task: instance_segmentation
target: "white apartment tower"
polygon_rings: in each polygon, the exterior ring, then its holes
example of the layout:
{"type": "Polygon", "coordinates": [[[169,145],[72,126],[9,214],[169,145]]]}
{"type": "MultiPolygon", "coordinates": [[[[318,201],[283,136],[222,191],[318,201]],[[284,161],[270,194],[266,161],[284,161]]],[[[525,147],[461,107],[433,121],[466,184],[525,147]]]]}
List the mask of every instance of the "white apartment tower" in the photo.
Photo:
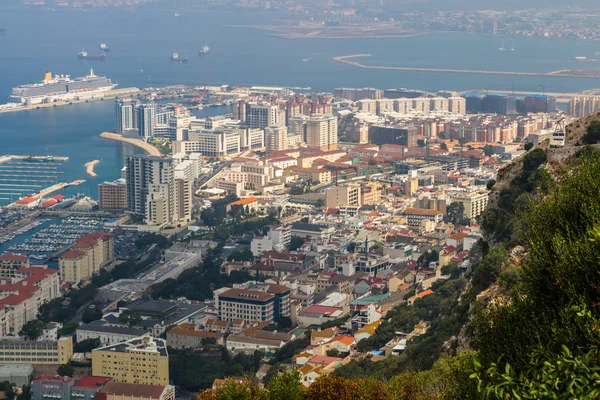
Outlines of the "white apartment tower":
{"type": "Polygon", "coordinates": [[[115,133],[122,134],[128,131],[135,129],[137,124],[134,117],[134,102],[130,99],[125,99],[121,100],[117,100],[115,103],[116,119],[115,133]]]}
{"type": "Polygon", "coordinates": [[[278,151],[287,149],[288,135],[288,130],[286,126],[280,125],[272,125],[265,128],[265,133],[267,152],[270,153],[278,151]]]}

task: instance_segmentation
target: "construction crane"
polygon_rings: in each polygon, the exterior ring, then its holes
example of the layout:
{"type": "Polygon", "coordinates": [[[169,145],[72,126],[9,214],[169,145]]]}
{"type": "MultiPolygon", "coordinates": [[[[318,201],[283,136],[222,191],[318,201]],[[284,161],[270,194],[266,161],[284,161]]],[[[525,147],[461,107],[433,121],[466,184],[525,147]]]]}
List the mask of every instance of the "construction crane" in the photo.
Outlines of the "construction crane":
{"type": "Polygon", "coordinates": [[[565,124],[565,119],[564,117],[559,119],[556,123],[554,133],[553,131],[552,145],[556,147],[563,147],[565,144],[566,133],[565,124]]]}
{"type": "Polygon", "coordinates": [[[209,73],[207,73],[204,85],[204,89],[201,95],[195,97],[191,100],[195,103],[202,104],[205,99],[207,98],[208,86],[209,73]]]}

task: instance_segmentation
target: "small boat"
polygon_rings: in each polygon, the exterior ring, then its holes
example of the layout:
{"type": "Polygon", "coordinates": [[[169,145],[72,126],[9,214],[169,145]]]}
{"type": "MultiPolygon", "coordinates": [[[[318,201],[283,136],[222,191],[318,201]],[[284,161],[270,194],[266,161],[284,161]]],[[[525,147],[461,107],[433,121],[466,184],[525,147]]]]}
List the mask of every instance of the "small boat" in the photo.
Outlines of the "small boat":
{"type": "Polygon", "coordinates": [[[106,52],[110,52],[110,48],[104,43],[101,43],[100,46],[99,45],[101,51],[106,52]]]}
{"type": "Polygon", "coordinates": [[[301,61],[306,62],[307,62],[311,59],[308,58],[305,58],[301,61]]]}
{"type": "Polygon", "coordinates": [[[205,44],[201,50],[199,51],[199,55],[204,56],[209,54],[211,49],[210,48],[207,44],[206,42],[205,44]]]}
{"type": "Polygon", "coordinates": [[[504,45],[502,41],[502,45],[498,50],[502,51],[506,51],[506,48],[504,48],[504,45]]]}

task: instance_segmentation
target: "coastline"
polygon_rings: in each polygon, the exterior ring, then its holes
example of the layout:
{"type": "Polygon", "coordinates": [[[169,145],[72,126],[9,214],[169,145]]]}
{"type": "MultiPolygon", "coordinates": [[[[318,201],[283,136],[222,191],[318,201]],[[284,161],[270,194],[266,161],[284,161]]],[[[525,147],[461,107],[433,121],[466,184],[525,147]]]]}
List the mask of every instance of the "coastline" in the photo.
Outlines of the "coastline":
{"type": "Polygon", "coordinates": [[[104,132],[99,135],[102,138],[112,140],[120,141],[126,143],[131,144],[143,150],[150,155],[159,157],[162,156],[159,150],[155,147],[139,139],[129,138],[123,136],[115,133],[108,132],[104,132]]]}
{"type": "Polygon", "coordinates": [[[84,165],[86,169],[87,174],[93,177],[97,177],[97,175],[94,171],[94,166],[100,162],[100,160],[94,160],[90,162],[89,162],[84,165]]]}
{"type": "Polygon", "coordinates": [[[504,71],[482,70],[457,69],[435,68],[413,67],[398,67],[388,66],[366,65],[350,59],[367,57],[371,57],[371,54],[354,54],[352,55],[340,56],[332,57],[331,60],[340,63],[363,69],[402,71],[433,72],[440,73],[476,74],[485,75],[525,76],[540,77],[560,77],[583,78],[600,78],[600,72],[589,70],[561,70],[543,73],[535,72],[504,71]]]}

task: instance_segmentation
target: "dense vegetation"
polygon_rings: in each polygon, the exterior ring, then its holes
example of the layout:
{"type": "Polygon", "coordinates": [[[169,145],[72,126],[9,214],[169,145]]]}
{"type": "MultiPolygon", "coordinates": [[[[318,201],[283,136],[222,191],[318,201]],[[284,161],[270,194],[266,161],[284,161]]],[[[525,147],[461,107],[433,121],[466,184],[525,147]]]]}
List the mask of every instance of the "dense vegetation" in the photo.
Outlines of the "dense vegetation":
{"type": "Polygon", "coordinates": [[[172,382],[176,385],[190,391],[199,391],[210,387],[215,379],[222,379],[226,377],[239,376],[243,376],[247,374],[253,375],[258,369],[265,354],[256,350],[253,354],[247,355],[242,353],[232,357],[225,347],[212,345],[200,350],[192,350],[188,349],[180,350],[169,348],[169,372],[172,382]]]}
{"type": "Polygon", "coordinates": [[[541,190],[545,190],[549,189],[551,179],[547,171],[543,168],[539,168],[546,160],[546,153],[541,148],[535,148],[527,153],[523,158],[523,163],[521,173],[511,181],[509,187],[502,189],[499,194],[498,198],[497,207],[490,207],[483,215],[481,222],[483,228],[489,236],[493,238],[496,242],[509,242],[514,245],[517,239],[514,232],[520,228],[514,218],[515,214],[525,211],[530,201],[532,192],[536,189],[541,190]]]}
{"type": "Polygon", "coordinates": [[[525,224],[520,239],[528,253],[519,270],[519,279],[506,296],[498,298],[493,304],[478,304],[475,322],[475,347],[479,352],[480,365],[479,376],[491,398],[502,398],[508,392],[511,397],[532,398],[597,398],[600,394],[600,371],[598,345],[600,337],[598,330],[599,311],[597,305],[600,292],[600,254],[599,250],[600,236],[600,152],[585,147],[572,168],[560,176],[561,184],[556,186],[537,205],[531,205],[523,216],[525,224]]]}

